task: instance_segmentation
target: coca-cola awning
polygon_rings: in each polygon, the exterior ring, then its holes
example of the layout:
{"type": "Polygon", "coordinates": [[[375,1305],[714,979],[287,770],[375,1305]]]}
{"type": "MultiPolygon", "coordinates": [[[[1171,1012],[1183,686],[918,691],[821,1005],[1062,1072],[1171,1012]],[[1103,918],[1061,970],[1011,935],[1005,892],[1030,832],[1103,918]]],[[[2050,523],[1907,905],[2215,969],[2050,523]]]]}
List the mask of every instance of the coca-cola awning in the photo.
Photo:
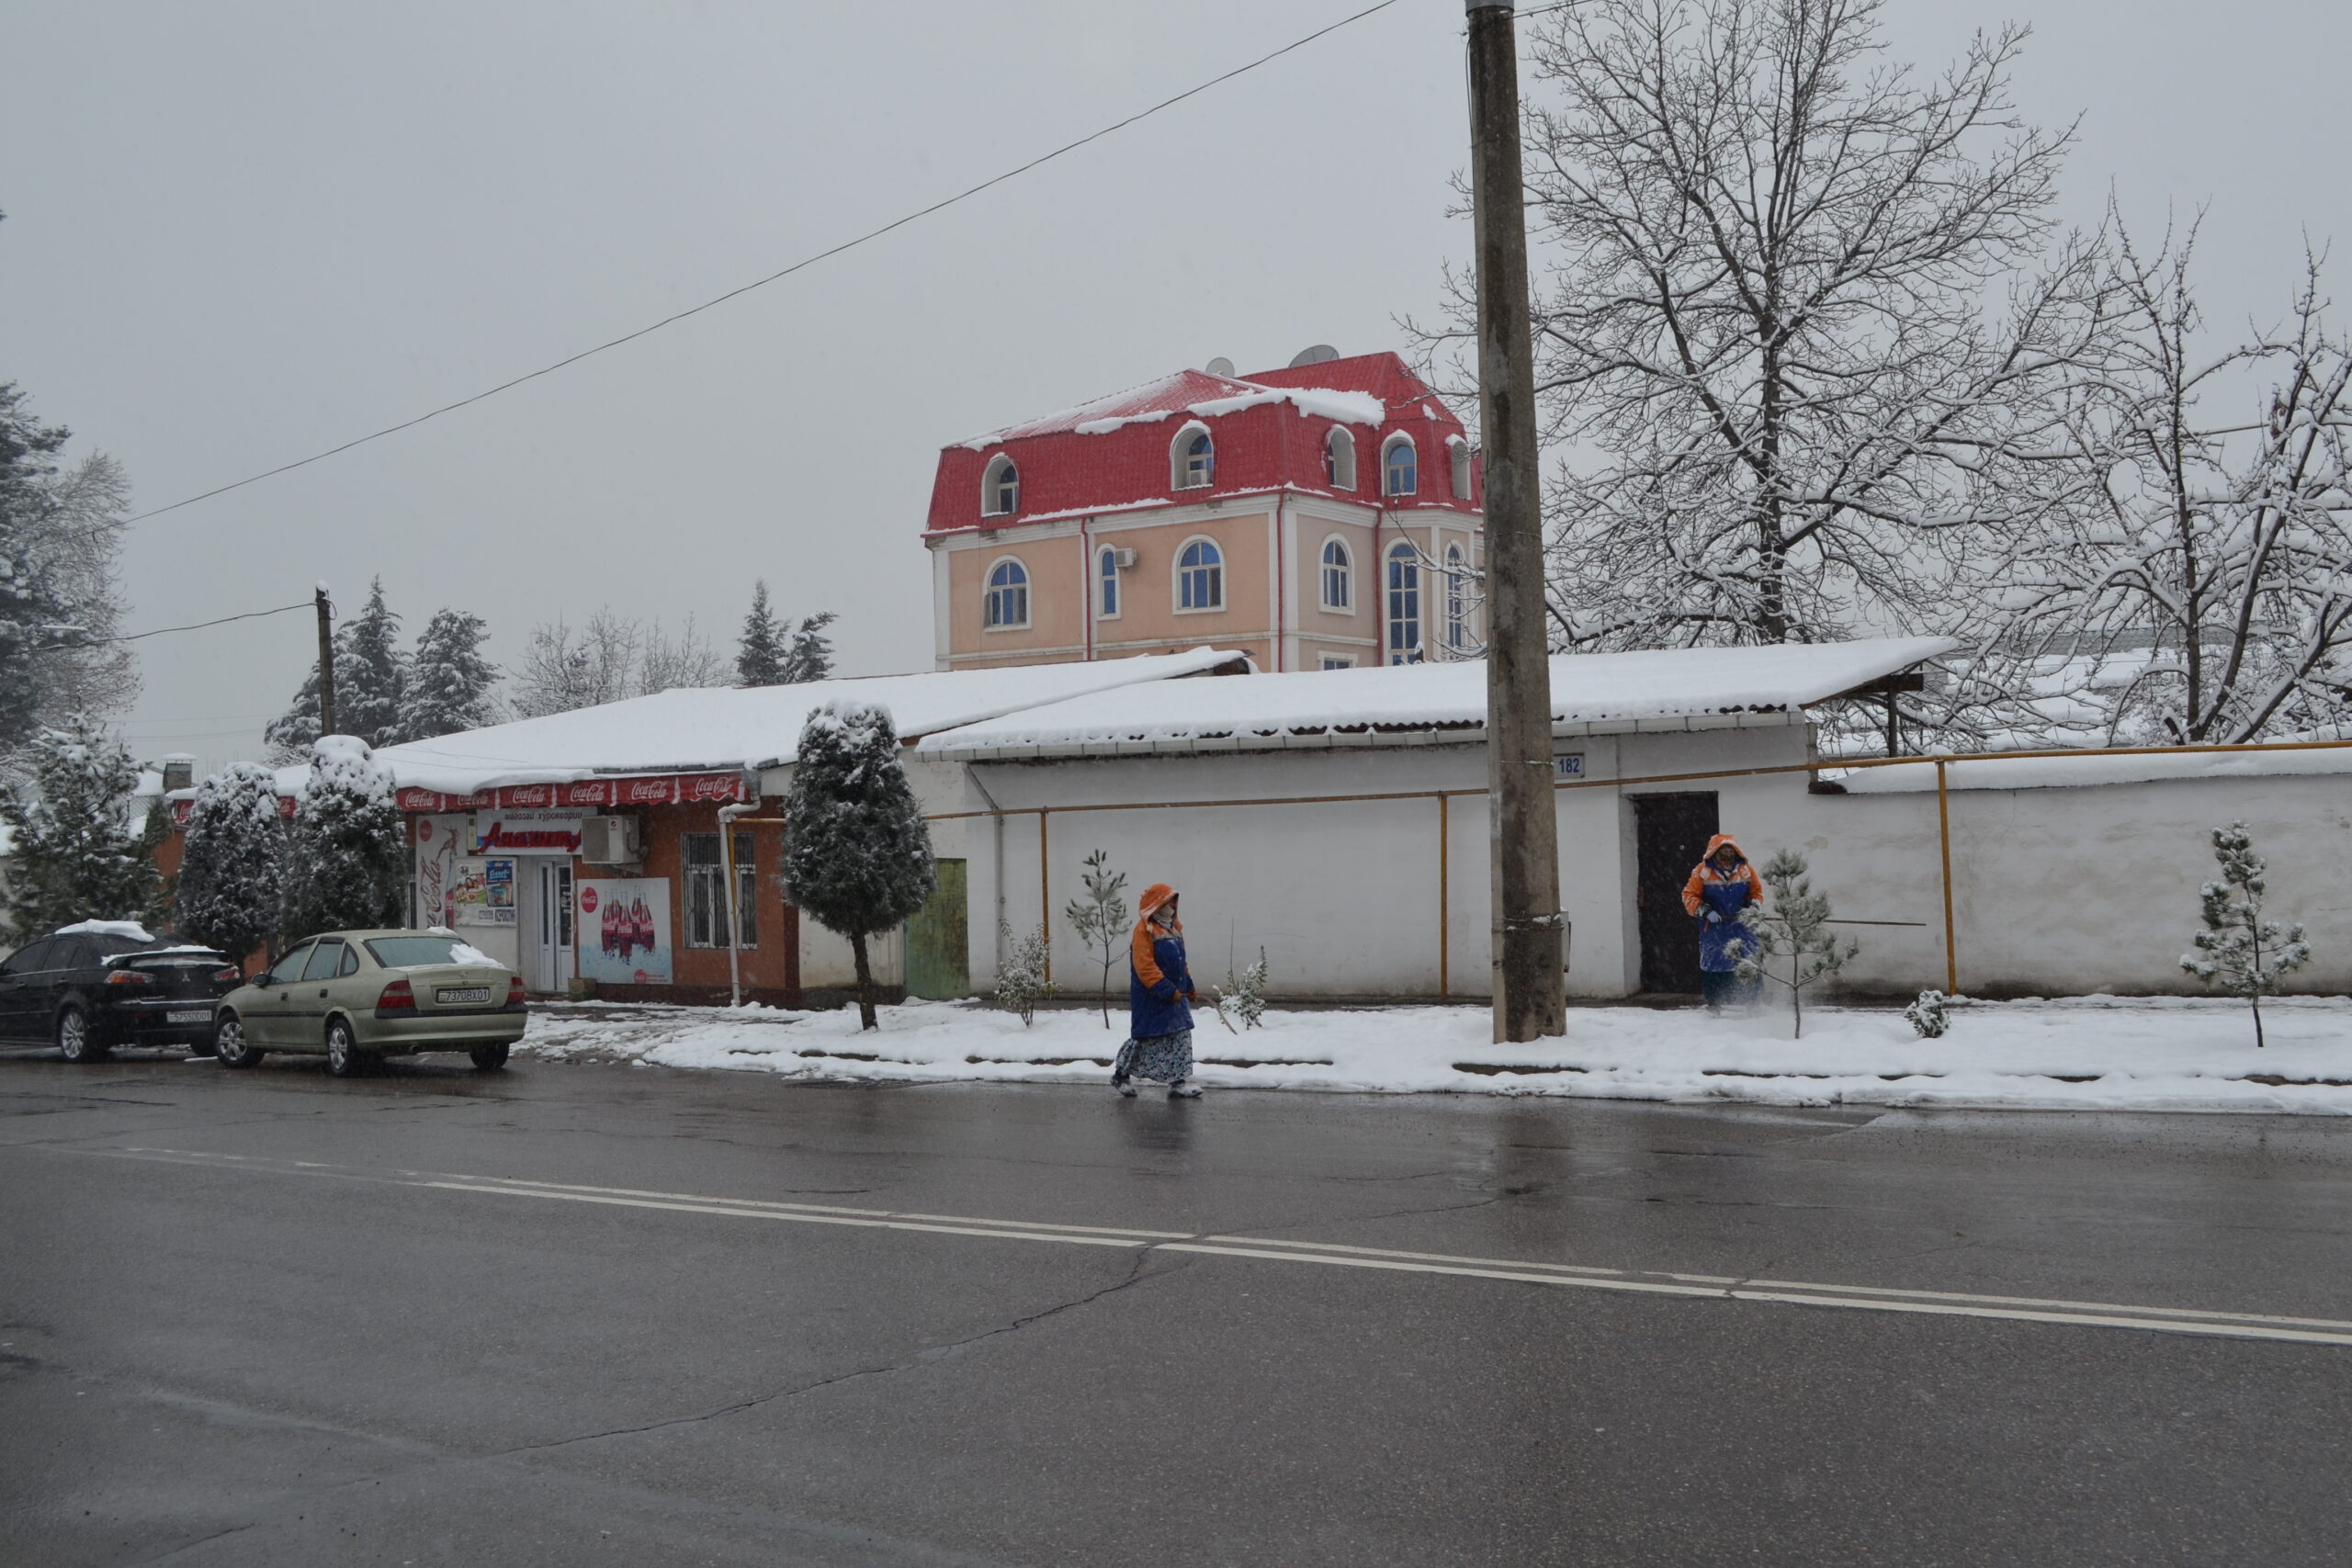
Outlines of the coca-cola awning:
{"type": "Polygon", "coordinates": [[[462,795],[417,788],[400,788],[395,797],[400,809],[411,814],[572,807],[612,807],[746,802],[752,796],[741,773],[699,773],[600,778],[565,783],[503,786],[462,795]]]}

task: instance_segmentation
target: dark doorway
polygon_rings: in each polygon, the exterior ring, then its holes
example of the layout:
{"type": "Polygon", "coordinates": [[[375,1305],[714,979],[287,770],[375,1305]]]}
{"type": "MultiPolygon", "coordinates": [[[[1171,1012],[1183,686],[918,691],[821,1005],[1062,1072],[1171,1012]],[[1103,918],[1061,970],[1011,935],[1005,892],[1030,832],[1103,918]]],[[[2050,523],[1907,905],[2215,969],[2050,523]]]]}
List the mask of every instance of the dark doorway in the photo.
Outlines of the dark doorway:
{"type": "Polygon", "coordinates": [[[1680,901],[1684,885],[1703,856],[1707,841],[1718,829],[1718,797],[1713,792],[1637,795],[1631,797],[1636,818],[1636,908],[1641,955],[1640,989],[1646,993],[1691,994],[1700,989],[1697,929],[1680,901]]]}

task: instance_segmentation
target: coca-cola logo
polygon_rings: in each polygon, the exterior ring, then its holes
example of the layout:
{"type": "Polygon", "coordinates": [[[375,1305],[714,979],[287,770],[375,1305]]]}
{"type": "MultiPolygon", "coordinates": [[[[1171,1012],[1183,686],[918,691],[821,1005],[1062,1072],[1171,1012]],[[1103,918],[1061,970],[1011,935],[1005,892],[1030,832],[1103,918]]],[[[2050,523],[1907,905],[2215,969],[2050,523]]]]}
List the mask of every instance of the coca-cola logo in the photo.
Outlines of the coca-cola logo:
{"type": "Polygon", "coordinates": [[[582,886],[579,896],[579,907],[584,912],[593,913],[597,909],[600,900],[596,889],[592,886],[582,886]]]}

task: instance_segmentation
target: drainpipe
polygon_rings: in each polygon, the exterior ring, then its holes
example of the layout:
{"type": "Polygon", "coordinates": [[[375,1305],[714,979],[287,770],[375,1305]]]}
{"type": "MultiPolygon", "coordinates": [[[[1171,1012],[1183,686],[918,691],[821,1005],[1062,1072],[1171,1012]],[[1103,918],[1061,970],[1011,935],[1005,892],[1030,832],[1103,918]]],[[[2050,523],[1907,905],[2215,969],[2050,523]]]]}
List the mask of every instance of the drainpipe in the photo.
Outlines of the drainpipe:
{"type": "Polygon", "coordinates": [[[720,807],[717,815],[721,843],[722,862],[727,898],[728,935],[730,977],[730,1007],[741,1006],[739,943],[740,923],[738,879],[732,854],[732,825],[739,818],[758,810],[757,801],[750,803],[731,805],[720,807]]]}
{"type": "Polygon", "coordinates": [[[1084,607],[1083,618],[1085,661],[1093,661],[1095,655],[1095,626],[1099,604],[1099,582],[1093,547],[1091,542],[1091,517],[1080,517],[1080,536],[1081,543],[1081,580],[1084,607]]]}
{"type": "Polygon", "coordinates": [[[1273,532],[1274,536],[1275,572],[1272,586],[1274,618],[1274,636],[1272,650],[1272,665],[1276,673],[1283,671],[1283,644],[1286,634],[1285,611],[1286,582],[1290,562],[1284,529],[1286,515],[1286,496],[1278,496],[1273,532]]]}

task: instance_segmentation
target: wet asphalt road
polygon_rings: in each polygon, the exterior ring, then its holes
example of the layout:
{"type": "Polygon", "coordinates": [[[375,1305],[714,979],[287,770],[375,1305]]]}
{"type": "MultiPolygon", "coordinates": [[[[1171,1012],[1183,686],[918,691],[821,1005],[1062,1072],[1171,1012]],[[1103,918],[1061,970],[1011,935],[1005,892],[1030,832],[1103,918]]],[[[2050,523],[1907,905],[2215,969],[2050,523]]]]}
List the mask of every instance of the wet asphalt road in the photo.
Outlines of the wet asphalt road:
{"type": "Polygon", "coordinates": [[[494,1077],[432,1064],[348,1083],[282,1060],[243,1076],[162,1057],[78,1068],[24,1053],[0,1065],[0,1563],[229,1564],[2342,1564],[2352,1552],[2352,1347],[1669,1294],[1177,1250],[1135,1237],[926,1221],[830,1224],[816,1208],[748,1216],[711,1199],[1213,1236],[1490,1259],[2327,1319],[2352,1318],[2352,1126],[2315,1119],[1741,1111],[1553,1100],[1216,1093],[1192,1105],[1050,1087],[797,1087],[763,1077],[526,1063],[494,1077]]]}

